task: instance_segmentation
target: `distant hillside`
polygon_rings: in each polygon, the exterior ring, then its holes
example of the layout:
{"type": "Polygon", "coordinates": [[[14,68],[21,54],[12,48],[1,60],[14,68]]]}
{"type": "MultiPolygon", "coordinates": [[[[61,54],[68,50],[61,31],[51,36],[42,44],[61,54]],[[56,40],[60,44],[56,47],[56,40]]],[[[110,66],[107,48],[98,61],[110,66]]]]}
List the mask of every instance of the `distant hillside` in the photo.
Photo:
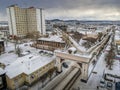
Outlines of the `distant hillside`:
{"type": "Polygon", "coordinates": [[[115,24],[120,25],[120,21],[116,21],[104,20],[62,20],[58,19],[55,19],[51,20],[47,20],[45,21],[57,22],[55,21],[68,22],[72,22],[76,23],[74,22],[78,23],[82,23],[85,24],[83,23],[90,24],[104,24],[102,25],[107,24],[115,24]]]}

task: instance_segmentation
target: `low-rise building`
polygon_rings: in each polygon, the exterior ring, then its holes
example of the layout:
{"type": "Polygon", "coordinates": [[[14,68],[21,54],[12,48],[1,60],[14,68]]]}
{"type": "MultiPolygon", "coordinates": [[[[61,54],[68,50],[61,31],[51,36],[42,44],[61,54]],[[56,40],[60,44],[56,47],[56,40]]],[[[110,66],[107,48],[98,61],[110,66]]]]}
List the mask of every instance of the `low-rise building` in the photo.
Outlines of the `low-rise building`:
{"type": "Polygon", "coordinates": [[[27,55],[23,57],[18,58],[17,60],[9,65],[5,68],[6,72],[6,76],[7,84],[8,89],[12,90],[20,87],[21,86],[26,85],[30,85],[37,81],[39,79],[40,81],[40,77],[41,77],[45,74],[50,70],[54,68],[55,62],[55,58],[51,53],[45,52],[40,52],[40,55],[31,55],[33,54],[27,55]]]}
{"type": "Polygon", "coordinates": [[[65,41],[62,40],[62,38],[56,35],[52,35],[54,36],[45,37],[47,38],[42,38],[38,39],[36,45],[32,45],[40,49],[43,49],[53,51],[56,49],[63,49],[65,46],[65,41]]]}

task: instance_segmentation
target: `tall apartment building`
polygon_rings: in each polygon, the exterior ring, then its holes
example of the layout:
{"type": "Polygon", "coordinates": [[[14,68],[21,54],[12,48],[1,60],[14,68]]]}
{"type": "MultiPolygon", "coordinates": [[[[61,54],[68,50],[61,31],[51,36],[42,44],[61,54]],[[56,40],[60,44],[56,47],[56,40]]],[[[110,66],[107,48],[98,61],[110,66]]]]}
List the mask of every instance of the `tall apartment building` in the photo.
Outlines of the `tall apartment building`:
{"type": "Polygon", "coordinates": [[[40,33],[40,34],[44,35],[46,34],[45,21],[44,10],[42,8],[38,9],[33,7],[27,8],[21,8],[16,5],[12,5],[8,7],[7,10],[8,19],[9,25],[9,29],[10,35],[18,36],[22,37],[20,36],[24,36],[28,33],[35,31],[39,31],[40,33]]]}

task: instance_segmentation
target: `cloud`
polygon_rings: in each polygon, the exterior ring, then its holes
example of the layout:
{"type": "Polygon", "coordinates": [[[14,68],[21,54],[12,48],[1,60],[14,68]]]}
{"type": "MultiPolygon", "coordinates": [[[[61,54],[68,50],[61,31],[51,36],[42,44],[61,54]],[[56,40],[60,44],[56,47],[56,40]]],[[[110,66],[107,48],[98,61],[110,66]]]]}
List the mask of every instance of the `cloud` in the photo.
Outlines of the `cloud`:
{"type": "Polygon", "coordinates": [[[7,21],[7,16],[1,13],[0,14],[0,21],[7,21]]]}
{"type": "Polygon", "coordinates": [[[113,20],[120,20],[120,0],[0,0],[0,7],[1,5],[0,13],[4,14],[3,16],[5,15],[6,17],[6,10],[5,8],[10,5],[13,4],[17,4],[21,7],[25,7],[34,6],[39,8],[41,7],[45,8],[46,12],[46,18],[49,19],[55,18],[66,19],[86,19],[101,20],[105,20],[103,19],[108,20],[106,19],[113,20]]]}
{"type": "Polygon", "coordinates": [[[114,8],[104,8],[106,9],[99,8],[93,8],[83,9],[79,8],[77,9],[68,9],[70,10],[62,9],[57,9],[59,10],[55,9],[56,10],[52,9],[47,11],[49,12],[46,12],[46,17],[49,17],[47,18],[52,17],[50,18],[54,17],[52,18],[57,17],[58,17],[62,19],[71,19],[69,18],[73,19],[77,19],[82,20],[80,19],[85,20],[83,19],[87,20],[85,19],[92,20],[120,20],[120,11],[119,13],[118,9],[114,8]]]}

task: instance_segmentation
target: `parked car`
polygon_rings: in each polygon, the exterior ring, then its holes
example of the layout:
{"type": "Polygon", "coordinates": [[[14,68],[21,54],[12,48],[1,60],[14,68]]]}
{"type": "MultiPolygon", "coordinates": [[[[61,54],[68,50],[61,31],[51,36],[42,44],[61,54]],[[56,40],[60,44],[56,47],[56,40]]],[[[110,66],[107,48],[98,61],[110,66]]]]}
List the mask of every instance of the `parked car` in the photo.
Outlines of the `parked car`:
{"type": "Polygon", "coordinates": [[[105,85],[105,81],[106,80],[102,79],[100,81],[100,86],[101,88],[105,88],[106,84],[105,85]]]}
{"type": "Polygon", "coordinates": [[[106,88],[109,90],[112,90],[113,84],[111,82],[107,82],[106,88]]]}
{"type": "Polygon", "coordinates": [[[68,68],[68,66],[64,61],[62,65],[64,66],[62,67],[68,68]]]}
{"type": "Polygon", "coordinates": [[[120,82],[116,82],[115,85],[115,90],[120,90],[120,82]]]}
{"type": "Polygon", "coordinates": [[[91,73],[97,74],[98,73],[94,71],[94,72],[91,73]]]}
{"type": "Polygon", "coordinates": [[[28,44],[24,44],[24,46],[28,46],[28,44]]]}

